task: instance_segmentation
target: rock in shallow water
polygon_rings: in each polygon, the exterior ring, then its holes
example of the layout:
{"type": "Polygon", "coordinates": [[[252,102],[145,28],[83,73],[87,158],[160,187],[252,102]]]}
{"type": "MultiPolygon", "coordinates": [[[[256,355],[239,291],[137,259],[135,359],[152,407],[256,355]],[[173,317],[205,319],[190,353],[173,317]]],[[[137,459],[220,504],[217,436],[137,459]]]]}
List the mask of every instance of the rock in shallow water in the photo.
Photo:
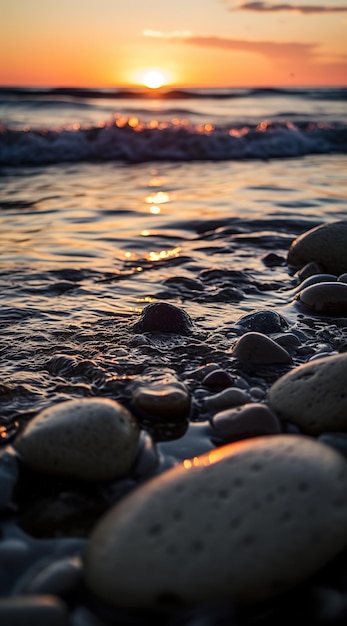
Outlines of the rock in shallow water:
{"type": "Polygon", "coordinates": [[[291,245],[288,254],[288,263],[293,266],[302,266],[311,261],[314,261],[322,265],[325,271],[338,275],[347,271],[347,221],[341,221],[321,225],[307,231],[294,240],[291,245]]]}
{"type": "Polygon", "coordinates": [[[156,302],[148,305],[143,309],[140,319],[133,327],[136,332],[152,332],[175,333],[185,335],[192,333],[192,320],[186,311],[174,305],[163,302],[156,302]]]}
{"type": "Polygon", "coordinates": [[[37,415],[17,438],[13,445],[24,463],[34,470],[56,475],[93,480],[105,480],[114,478],[128,471],[134,461],[137,452],[139,437],[139,429],[135,420],[128,410],[117,402],[107,399],[88,399],[84,398],[64,402],[46,409],[37,415]]]}
{"type": "Polygon", "coordinates": [[[342,282],[322,282],[305,288],[297,294],[297,300],[307,308],[315,312],[334,315],[347,313],[347,285],[342,282]]]}
{"type": "Polygon", "coordinates": [[[94,530],[85,555],[86,584],[98,597],[113,605],[135,609],[160,609],[168,603],[190,604],[222,600],[229,600],[238,604],[251,603],[274,596],[304,580],[334,557],[347,544],[347,465],[345,459],[332,449],[309,438],[292,435],[274,435],[231,444],[190,460],[149,481],[108,512],[94,530]]]}
{"type": "Polygon", "coordinates": [[[161,369],[152,371],[145,375],[137,377],[132,384],[131,389],[133,406],[137,409],[145,416],[157,418],[170,419],[182,419],[188,416],[190,409],[190,396],[189,391],[185,384],[179,381],[172,370],[161,369]]]}
{"type": "Polygon", "coordinates": [[[339,355],[319,359],[302,365],[290,371],[275,382],[268,392],[267,399],[269,405],[283,421],[291,422],[299,426],[303,432],[314,435],[330,431],[347,431],[347,392],[346,388],[347,374],[347,352],[339,355]]]}

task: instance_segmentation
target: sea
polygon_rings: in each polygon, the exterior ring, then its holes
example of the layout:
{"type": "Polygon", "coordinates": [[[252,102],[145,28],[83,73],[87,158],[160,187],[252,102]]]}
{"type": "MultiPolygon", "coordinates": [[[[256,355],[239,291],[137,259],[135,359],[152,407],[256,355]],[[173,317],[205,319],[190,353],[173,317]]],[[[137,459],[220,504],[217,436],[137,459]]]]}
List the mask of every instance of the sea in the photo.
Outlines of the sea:
{"type": "MultiPolygon", "coordinates": [[[[264,311],[282,320],[277,330],[291,329],[302,344],[295,357],[295,366],[344,343],[346,321],[306,313],[299,309],[296,297],[301,278],[286,262],[291,241],[313,227],[347,219],[347,88],[307,88],[189,89],[167,88],[156,91],[138,88],[121,89],[2,87],[0,91],[0,447],[9,446],[24,426],[41,410],[73,398],[108,397],[131,408],[131,387],[137,376],[150,381],[167,372],[186,384],[191,395],[190,426],[155,429],[142,423],[143,450],[155,442],[159,451],[159,472],[212,446],[204,430],[201,402],[219,389],[208,389],[201,381],[211,365],[233,375],[239,388],[255,389],[253,398],[262,401],[270,384],[283,373],[279,367],[258,375],[235,369],[230,349],[240,332],[239,319],[264,311]],[[161,301],[181,308],[191,317],[193,334],[137,332],[136,325],[147,306],[161,301]]],[[[27,534],[39,538],[89,535],[91,496],[77,487],[22,475],[12,514],[27,534]],[[76,527],[76,507],[82,509],[76,527]]],[[[109,505],[135,485],[133,475],[108,488],[109,505]]]]}
{"type": "MultiPolygon", "coordinates": [[[[292,296],[297,281],[286,267],[286,252],[295,237],[314,226],[347,218],[347,88],[164,89],[159,92],[140,89],[18,88],[0,88],[0,237],[1,411],[2,440],[5,444],[24,419],[54,401],[82,395],[108,394],[105,380],[130,376],[152,364],[152,357],[143,357],[132,350],[128,329],[149,302],[163,301],[183,307],[203,333],[211,333],[211,346],[219,340],[224,351],[229,344],[224,330],[249,311],[270,308],[286,314],[292,324],[298,319],[292,296]],[[46,360],[56,354],[72,356],[77,372],[83,362],[93,362],[88,377],[59,380],[59,371],[51,372],[46,360]]],[[[185,358],[196,362],[197,347],[185,358]]]]}

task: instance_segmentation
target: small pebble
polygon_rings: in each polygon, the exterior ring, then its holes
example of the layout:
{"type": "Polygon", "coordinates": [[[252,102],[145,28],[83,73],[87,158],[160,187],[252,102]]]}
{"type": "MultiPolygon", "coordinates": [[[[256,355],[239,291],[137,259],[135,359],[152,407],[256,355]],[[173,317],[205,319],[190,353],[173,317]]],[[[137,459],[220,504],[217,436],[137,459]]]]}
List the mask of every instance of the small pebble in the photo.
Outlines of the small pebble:
{"type": "Polygon", "coordinates": [[[26,596],[18,596],[7,598],[0,598],[0,622],[1,626],[69,626],[68,612],[65,603],[61,600],[54,596],[46,595],[30,595],[26,596]]]}
{"type": "Polygon", "coordinates": [[[224,389],[232,386],[234,382],[234,378],[229,374],[225,371],[221,369],[213,371],[206,375],[202,381],[202,384],[207,387],[217,389],[224,389]]]}
{"type": "Polygon", "coordinates": [[[36,471],[88,480],[107,480],[123,474],[129,470],[134,461],[138,449],[139,429],[135,420],[128,410],[116,401],[102,398],[83,398],[57,404],[39,413],[16,439],[13,444],[23,463],[36,471]]]}
{"type": "Polygon", "coordinates": [[[322,268],[315,262],[309,262],[300,269],[295,274],[301,281],[313,275],[318,274],[321,272],[322,268]]]}
{"type": "Polygon", "coordinates": [[[204,400],[202,406],[203,410],[212,411],[217,411],[225,408],[229,408],[240,405],[244,404],[250,400],[250,396],[248,392],[242,389],[236,387],[228,388],[224,390],[217,394],[210,396],[204,400]]]}
{"type": "Polygon", "coordinates": [[[296,266],[303,266],[309,262],[313,261],[324,267],[324,270],[337,276],[347,271],[347,221],[339,221],[318,226],[309,230],[302,234],[292,242],[289,250],[287,260],[289,265],[296,266]]]}
{"type": "Polygon", "coordinates": [[[226,441],[235,441],[247,438],[281,433],[281,425],[279,420],[269,407],[260,403],[249,403],[238,407],[229,409],[216,413],[210,422],[218,434],[226,441]]]}
{"type": "Polygon", "coordinates": [[[347,392],[346,388],[347,374],[347,353],[322,358],[299,366],[287,373],[276,381],[271,387],[267,395],[267,402],[274,412],[284,421],[288,421],[298,425],[306,433],[316,435],[329,431],[347,431],[347,392]]]}
{"type": "Polygon", "coordinates": [[[243,363],[254,365],[279,364],[288,364],[292,362],[292,359],[287,351],[273,340],[265,335],[257,332],[248,332],[238,339],[231,350],[232,356],[236,358],[243,363]]]}
{"type": "Polygon", "coordinates": [[[187,335],[191,333],[193,328],[192,320],[186,311],[174,305],[163,302],[156,302],[148,305],[143,309],[140,319],[137,323],[134,324],[133,329],[140,333],[149,332],[175,333],[183,335],[187,335]]]}
{"type": "Polygon", "coordinates": [[[314,312],[329,314],[342,314],[347,313],[347,284],[340,282],[323,282],[307,287],[298,293],[297,298],[298,302],[314,312]]]}
{"type": "Polygon", "coordinates": [[[152,416],[156,418],[173,419],[184,419],[189,415],[190,407],[190,394],[188,389],[185,384],[178,380],[173,371],[164,369],[159,371],[153,370],[147,374],[136,378],[131,385],[132,402],[135,409],[139,410],[144,416],[152,416]]]}
{"type": "Polygon", "coordinates": [[[347,464],[344,457],[331,448],[308,437],[292,435],[271,435],[232,443],[182,463],[142,485],[119,505],[115,505],[98,523],[92,534],[85,555],[85,583],[95,595],[109,604],[135,610],[160,610],[168,606],[194,605],[203,602],[231,601],[238,605],[247,605],[273,597],[305,580],[334,558],[347,545],[347,464]]]}

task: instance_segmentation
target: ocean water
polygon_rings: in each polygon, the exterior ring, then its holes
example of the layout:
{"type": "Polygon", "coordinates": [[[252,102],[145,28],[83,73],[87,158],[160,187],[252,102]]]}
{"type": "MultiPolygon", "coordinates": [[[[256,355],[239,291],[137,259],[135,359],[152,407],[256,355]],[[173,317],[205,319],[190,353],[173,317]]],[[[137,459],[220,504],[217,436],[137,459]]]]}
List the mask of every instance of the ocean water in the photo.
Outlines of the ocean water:
{"type": "MultiPolygon", "coordinates": [[[[131,387],[137,377],[145,374],[147,382],[168,371],[186,384],[191,396],[190,418],[177,424],[140,422],[142,447],[133,472],[110,485],[88,486],[52,479],[21,469],[12,508],[0,522],[0,529],[32,545],[32,564],[44,548],[28,538],[86,536],[102,512],[148,476],[215,447],[203,402],[219,390],[202,384],[204,366],[213,364],[232,374],[237,388],[252,390],[252,401],[265,399],[268,388],[289,366],[274,366],[250,373],[235,363],[230,349],[242,331],[236,322],[247,313],[264,310],[282,315],[283,326],[294,331],[293,366],[322,354],[346,349],[346,318],[312,315],[299,309],[295,297],[300,280],[286,261],[290,243],[300,234],[318,225],[347,219],[347,89],[236,89],[164,90],[160,95],[142,90],[42,89],[0,88],[0,445],[6,446],[39,411],[61,401],[83,397],[110,397],[132,409],[131,387]],[[152,302],[166,302],[183,308],[193,320],[193,334],[185,336],[173,333],[138,333],[134,327],[145,307],[152,302]],[[28,534],[18,536],[16,524],[28,534]]],[[[70,606],[88,606],[98,623],[146,624],[146,617],[108,613],[100,604],[90,604],[90,592],[80,592],[70,606]]],[[[219,616],[231,621],[230,613],[218,605],[177,621],[168,619],[167,624],[217,624],[219,616]]],[[[272,626],[287,618],[288,601],[273,614],[247,617],[239,624],[272,626]]],[[[17,561],[6,587],[11,593],[28,585],[28,571],[17,561]]],[[[297,596],[289,615],[302,615],[301,587],[297,596]]],[[[70,623],[95,624],[85,616],[70,623]]],[[[314,623],[321,623],[319,600],[314,623]]]]}
{"type": "MultiPolygon", "coordinates": [[[[129,328],[147,303],[160,300],[181,306],[190,314],[198,329],[211,335],[210,344],[225,350],[229,344],[227,329],[242,315],[253,310],[268,308],[284,313],[295,324],[298,312],[293,305],[293,289],[298,282],[289,272],[285,261],[290,242],[300,233],[316,225],[346,218],[347,89],[295,89],[184,90],[164,91],[161,97],[142,90],[0,89],[0,177],[1,193],[0,216],[0,310],[2,367],[1,422],[4,443],[25,419],[54,401],[82,395],[110,395],[106,381],[117,381],[117,393],[122,391],[122,379],[153,364],[153,355],[138,354],[132,349],[129,328]],[[50,372],[49,358],[58,354],[71,355],[75,364],[91,362],[89,374],[59,379],[60,372],[50,372]],[[267,260],[270,254],[276,255],[274,263],[267,260]]],[[[203,351],[186,349],[187,364],[207,362],[203,351]]],[[[157,351],[157,362],[173,366],[176,357],[157,351]]]]}

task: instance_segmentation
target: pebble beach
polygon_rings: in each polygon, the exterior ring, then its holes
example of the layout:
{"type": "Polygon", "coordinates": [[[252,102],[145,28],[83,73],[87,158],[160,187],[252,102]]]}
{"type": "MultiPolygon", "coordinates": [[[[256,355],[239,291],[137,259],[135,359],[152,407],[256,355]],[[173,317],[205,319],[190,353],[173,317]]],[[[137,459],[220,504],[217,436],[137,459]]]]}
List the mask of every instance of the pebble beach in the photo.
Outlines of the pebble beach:
{"type": "Polygon", "coordinates": [[[250,161],[172,162],[45,162],[39,144],[36,163],[8,162],[4,170],[5,195],[1,208],[2,269],[1,273],[0,488],[0,622],[2,626],[145,626],[258,626],[344,624],[347,618],[347,233],[343,171],[346,156],[334,153],[264,159],[253,155],[250,161]]]}

